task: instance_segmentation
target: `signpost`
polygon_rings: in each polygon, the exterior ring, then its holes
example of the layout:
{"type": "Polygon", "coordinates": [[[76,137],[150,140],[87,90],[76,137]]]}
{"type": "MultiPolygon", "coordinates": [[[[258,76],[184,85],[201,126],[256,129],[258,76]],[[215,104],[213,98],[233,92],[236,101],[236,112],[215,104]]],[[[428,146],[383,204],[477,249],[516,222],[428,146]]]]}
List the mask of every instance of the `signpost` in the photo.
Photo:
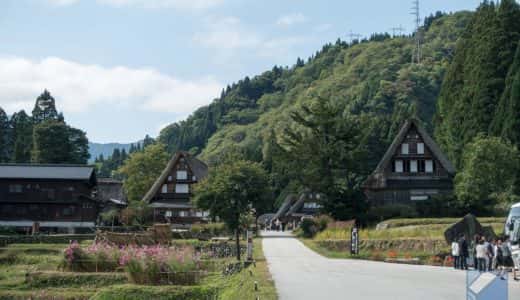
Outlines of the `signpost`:
{"type": "Polygon", "coordinates": [[[351,254],[353,255],[357,255],[359,252],[359,236],[358,229],[356,225],[354,225],[351,230],[351,254]]]}
{"type": "Polygon", "coordinates": [[[253,232],[249,230],[247,232],[247,261],[252,261],[253,259],[253,232]]]}

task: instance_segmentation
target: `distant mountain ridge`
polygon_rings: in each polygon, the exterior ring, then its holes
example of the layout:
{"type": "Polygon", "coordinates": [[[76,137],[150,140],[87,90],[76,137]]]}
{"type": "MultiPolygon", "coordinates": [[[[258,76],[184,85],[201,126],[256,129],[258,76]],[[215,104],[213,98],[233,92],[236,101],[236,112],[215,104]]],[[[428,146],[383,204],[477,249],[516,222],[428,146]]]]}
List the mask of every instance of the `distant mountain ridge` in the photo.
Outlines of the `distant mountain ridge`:
{"type": "Polygon", "coordinates": [[[89,145],[89,151],[90,155],[89,162],[90,163],[94,162],[95,158],[102,154],[106,158],[112,155],[114,149],[119,148],[120,150],[124,149],[128,152],[130,148],[131,145],[139,142],[133,143],[101,143],[89,142],[88,147],[89,145]]]}

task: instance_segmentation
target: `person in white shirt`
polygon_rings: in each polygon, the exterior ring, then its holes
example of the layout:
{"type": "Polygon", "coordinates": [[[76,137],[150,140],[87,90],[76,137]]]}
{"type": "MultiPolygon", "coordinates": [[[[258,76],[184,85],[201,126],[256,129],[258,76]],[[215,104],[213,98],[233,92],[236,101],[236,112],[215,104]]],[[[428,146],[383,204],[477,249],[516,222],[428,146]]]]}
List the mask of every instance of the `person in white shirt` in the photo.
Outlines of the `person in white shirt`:
{"type": "Polygon", "coordinates": [[[486,261],[485,257],[487,256],[487,249],[484,245],[482,240],[479,240],[478,244],[476,245],[476,249],[477,267],[478,271],[483,272],[486,270],[486,261]]]}
{"type": "Polygon", "coordinates": [[[455,240],[454,240],[451,245],[452,256],[454,263],[454,267],[455,269],[459,269],[460,267],[460,251],[458,242],[455,240]]]}

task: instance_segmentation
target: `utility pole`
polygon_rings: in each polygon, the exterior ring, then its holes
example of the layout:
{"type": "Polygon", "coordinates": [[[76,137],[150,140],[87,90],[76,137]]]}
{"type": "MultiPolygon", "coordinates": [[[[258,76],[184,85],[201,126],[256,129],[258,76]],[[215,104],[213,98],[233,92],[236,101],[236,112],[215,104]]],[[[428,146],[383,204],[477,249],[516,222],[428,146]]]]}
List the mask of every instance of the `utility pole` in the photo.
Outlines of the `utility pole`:
{"type": "Polygon", "coordinates": [[[355,39],[359,40],[361,36],[361,34],[357,34],[352,32],[352,31],[351,29],[348,35],[347,35],[350,39],[350,43],[352,43],[355,39]]]}
{"type": "Polygon", "coordinates": [[[404,33],[405,28],[402,27],[402,25],[399,25],[399,27],[394,27],[390,28],[392,31],[392,36],[395,37],[396,37],[396,31],[398,34],[397,36],[402,36],[403,31],[404,33]]]}
{"type": "Polygon", "coordinates": [[[420,64],[421,60],[421,33],[420,24],[421,20],[420,15],[420,7],[419,0],[414,0],[412,4],[413,4],[411,13],[414,17],[415,29],[415,47],[414,52],[412,56],[412,63],[415,63],[420,64]]]}

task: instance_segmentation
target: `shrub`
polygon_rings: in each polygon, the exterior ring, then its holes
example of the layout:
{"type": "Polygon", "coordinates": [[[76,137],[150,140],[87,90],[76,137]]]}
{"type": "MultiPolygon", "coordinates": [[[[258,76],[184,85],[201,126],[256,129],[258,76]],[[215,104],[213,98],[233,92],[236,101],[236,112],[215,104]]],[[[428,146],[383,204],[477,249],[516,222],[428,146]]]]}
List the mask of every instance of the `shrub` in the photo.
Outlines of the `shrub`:
{"type": "Polygon", "coordinates": [[[329,223],[331,223],[334,221],[330,216],[326,215],[321,215],[317,217],[316,216],[315,223],[316,221],[318,231],[320,232],[326,229],[329,223]]]}
{"type": "Polygon", "coordinates": [[[314,220],[312,219],[303,219],[300,225],[302,232],[303,237],[307,238],[311,238],[315,236],[318,231],[318,226],[314,220]]]}

